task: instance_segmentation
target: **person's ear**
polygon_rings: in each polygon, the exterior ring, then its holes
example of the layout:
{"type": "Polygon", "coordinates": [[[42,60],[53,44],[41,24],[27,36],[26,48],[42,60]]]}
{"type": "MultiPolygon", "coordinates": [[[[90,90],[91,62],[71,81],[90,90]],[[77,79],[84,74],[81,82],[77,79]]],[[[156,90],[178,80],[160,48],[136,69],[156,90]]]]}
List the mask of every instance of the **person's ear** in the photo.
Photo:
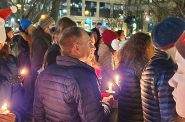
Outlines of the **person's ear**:
{"type": "Polygon", "coordinates": [[[77,54],[78,56],[79,53],[79,49],[80,51],[79,46],[78,44],[74,44],[71,50],[73,53],[73,54],[77,54]]]}

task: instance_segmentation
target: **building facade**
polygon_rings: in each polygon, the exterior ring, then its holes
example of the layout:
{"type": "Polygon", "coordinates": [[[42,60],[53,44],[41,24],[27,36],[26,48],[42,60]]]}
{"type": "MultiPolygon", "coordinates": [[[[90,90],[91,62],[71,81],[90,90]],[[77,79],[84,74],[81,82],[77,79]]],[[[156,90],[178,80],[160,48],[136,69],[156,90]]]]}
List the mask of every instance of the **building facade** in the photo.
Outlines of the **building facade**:
{"type": "Polygon", "coordinates": [[[81,26],[87,29],[93,28],[96,24],[98,22],[102,22],[103,25],[106,25],[111,27],[114,29],[121,29],[125,28],[125,25],[123,20],[125,9],[125,2],[122,1],[124,0],[61,0],[59,12],[59,17],[66,16],[70,17],[71,18],[78,23],[78,26],[81,26]],[[113,21],[117,21],[115,20],[119,21],[117,25],[113,24],[113,21]],[[121,27],[119,24],[119,23],[122,25],[121,27]]]}

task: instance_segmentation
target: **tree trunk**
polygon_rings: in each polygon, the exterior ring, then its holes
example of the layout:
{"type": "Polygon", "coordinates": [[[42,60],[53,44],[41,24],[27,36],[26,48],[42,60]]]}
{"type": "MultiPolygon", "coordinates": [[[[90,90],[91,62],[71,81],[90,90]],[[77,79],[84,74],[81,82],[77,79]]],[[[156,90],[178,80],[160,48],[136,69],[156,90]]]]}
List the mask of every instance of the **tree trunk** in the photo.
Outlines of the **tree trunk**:
{"type": "Polygon", "coordinates": [[[52,7],[50,15],[55,21],[58,20],[59,11],[60,7],[60,2],[62,1],[58,0],[53,0],[52,5],[52,7]]]}

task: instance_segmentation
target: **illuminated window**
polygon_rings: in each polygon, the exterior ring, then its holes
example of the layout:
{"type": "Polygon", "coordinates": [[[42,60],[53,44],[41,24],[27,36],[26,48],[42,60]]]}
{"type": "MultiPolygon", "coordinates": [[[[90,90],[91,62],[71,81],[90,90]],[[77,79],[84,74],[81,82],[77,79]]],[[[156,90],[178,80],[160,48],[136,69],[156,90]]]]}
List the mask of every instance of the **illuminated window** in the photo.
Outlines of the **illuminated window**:
{"type": "Polygon", "coordinates": [[[67,0],[59,0],[61,1],[60,4],[59,16],[63,16],[67,15],[67,0]]]}
{"type": "Polygon", "coordinates": [[[71,14],[70,12],[70,14],[74,16],[82,16],[82,0],[71,0],[70,9],[71,14]]]}
{"type": "Polygon", "coordinates": [[[122,16],[123,14],[123,6],[124,8],[123,4],[114,4],[113,7],[113,17],[118,18],[122,16]]]}
{"type": "Polygon", "coordinates": [[[101,17],[109,18],[110,16],[110,5],[111,4],[107,3],[100,2],[100,12],[99,10],[100,14],[100,18],[101,17]]]}
{"type": "Polygon", "coordinates": [[[96,12],[97,4],[96,2],[88,1],[86,1],[85,4],[85,16],[96,16],[96,12]]]}

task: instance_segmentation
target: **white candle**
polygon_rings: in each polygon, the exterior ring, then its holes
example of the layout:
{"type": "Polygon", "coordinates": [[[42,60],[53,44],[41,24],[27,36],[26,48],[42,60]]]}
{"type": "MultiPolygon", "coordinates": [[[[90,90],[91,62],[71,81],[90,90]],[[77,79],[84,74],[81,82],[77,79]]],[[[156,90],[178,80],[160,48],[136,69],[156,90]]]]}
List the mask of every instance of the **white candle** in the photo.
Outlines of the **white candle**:
{"type": "Polygon", "coordinates": [[[119,77],[120,76],[116,75],[115,79],[116,81],[117,86],[119,83],[119,77]]]}
{"type": "Polygon", "coordinates": [[[112,85],[114,84],[110,83],[109,82],[109,87],[108,91],[111,92],[112,92],[112,85]]]}

